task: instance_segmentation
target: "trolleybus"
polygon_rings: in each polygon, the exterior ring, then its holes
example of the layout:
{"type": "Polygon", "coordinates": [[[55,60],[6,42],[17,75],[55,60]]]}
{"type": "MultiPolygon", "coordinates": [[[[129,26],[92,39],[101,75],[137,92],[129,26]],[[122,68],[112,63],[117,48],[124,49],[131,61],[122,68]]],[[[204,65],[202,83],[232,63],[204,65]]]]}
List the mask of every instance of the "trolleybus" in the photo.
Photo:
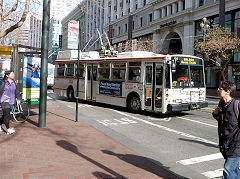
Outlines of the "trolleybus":
{"type": "Polygon", "coordinates": [[[185,55],[167,55],[157,54],[150,52],[137,51],[120,53],[113,57],[100,57],[98,52],[81,52],[79,71],[79,91],[76,91],[77,87],[77,51],[73,50],[68,50],[59,52],[55,65],[54,92],[62,96],[67,96],[69,100],[73,100],[77,92],[80,99],[93,101],[125,107],[132,111],[146,110],[154,112],[167,113],[191,110],[193,109],[207,107],[206,98],[206,91],[203,59],[195,56],[185,55]]]}

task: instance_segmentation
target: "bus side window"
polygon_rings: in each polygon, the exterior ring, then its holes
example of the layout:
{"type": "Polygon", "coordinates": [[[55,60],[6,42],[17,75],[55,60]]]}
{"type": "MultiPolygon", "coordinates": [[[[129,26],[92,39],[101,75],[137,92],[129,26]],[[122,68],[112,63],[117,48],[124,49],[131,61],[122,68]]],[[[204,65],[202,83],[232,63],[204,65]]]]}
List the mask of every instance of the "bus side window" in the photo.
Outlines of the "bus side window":
{"type": "Polygon", "coordinates": [[[146,84],[152,84],[152,66],[147,66],[146,69],[146,84]]]}
{"type": "Polygon", "coordinates": [[[97,79],[97,66],[93,66],[93,80],[96,81],[97,79]]]}
{"type": "MultiPolygon", "coordinates": [[[[84,74],[84,65],[82,64],[80,64],[79,69],[79,78],[83,78],[84,74]]],[[[75,65],[75,77],[77,77],[77,65],[75,65]]]]}
{"type": "Polygon", "coordinates": [[[98,74],[99,77],[99,80],[109,80],[110,74],[110,63],[99,63],[99,67],[98,72],[99,76],[98,74]]]}
{"type": "Polygon", "coordinates": [[[67,64],[66,72],[66,76],[69,77],[73,77],[74,75],[74,64],[67,64]]]}
{"type": "Polygon", "coordinates": [[[140,82],[141,74],[141,62],[129,62],[129,66],[128,71],[129,69],[128,73],[129,71],[128,76],[128,80],[134,82],[140,82]]]}
{"type": "Polygon", "coordinates": [[[118,80],[125,81],[126,67],[126,63],[113,63],[113,80],[118,80]]]}
{"type": "Polygon", "coordinates": [[[63,77],[64,75],[65,68],[65,64],[59,64],[57,70],[57,76],[59,77],[63,77]]]}
{"type": "Polygon", "coordinates": [[[163,74],[163,67],[161,66],[156,66],[156,85],[162,85],[162,82],[163,78],[162,80],[163,74]]]}

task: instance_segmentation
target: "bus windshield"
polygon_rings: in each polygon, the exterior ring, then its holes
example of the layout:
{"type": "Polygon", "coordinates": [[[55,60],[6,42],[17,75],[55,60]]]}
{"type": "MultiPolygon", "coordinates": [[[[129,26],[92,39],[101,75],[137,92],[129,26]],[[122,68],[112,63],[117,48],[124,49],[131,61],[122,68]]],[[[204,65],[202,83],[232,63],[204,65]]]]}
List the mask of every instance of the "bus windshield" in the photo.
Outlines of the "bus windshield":
{"type": "Polygon", "coordinates": [[[175,71],[172,75],[172,87],[175,88],[181,88],[198,87],[204,87],[203,69],[203,67],[201,66],[182,65],[177,65],[176,68],[176,73],[175,71]]]}

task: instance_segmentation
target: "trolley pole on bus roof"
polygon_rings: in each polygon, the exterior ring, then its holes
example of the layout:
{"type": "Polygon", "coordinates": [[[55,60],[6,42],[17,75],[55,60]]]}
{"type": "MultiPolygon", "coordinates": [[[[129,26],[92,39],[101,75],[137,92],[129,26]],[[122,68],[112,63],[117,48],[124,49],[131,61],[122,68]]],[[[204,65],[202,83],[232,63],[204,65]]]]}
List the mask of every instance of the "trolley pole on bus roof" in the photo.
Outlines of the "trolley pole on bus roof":
{"type": "Polygon", "coordinates": [[[47,91],[47,76],[48,70],[47,72],[48,64],[48,53],[49,35],[48,37],[49,32],[49,28],[50,12],[50,0],[44,0],[43,3],[43,16],[42,35],[41,54],[41,66],[40,85],[40,92],[39,111],[39,127],[41,128],[45,128],[46,126],[46,109],[47,91]]]}
{"type": "Polygon", "coordinates": [[[78,122],[78,108],[79,92],[79,74],[80,60],[81,56],[80,41],[80,34],[81,36],[80,31],[80,21],[78,21],[79,25],[78,23],[79,27],[77,28],[79,28],[78,31],[78,55],[77,70],[77,86],[76,101],[76,111],[75,122],[78,122]]]}

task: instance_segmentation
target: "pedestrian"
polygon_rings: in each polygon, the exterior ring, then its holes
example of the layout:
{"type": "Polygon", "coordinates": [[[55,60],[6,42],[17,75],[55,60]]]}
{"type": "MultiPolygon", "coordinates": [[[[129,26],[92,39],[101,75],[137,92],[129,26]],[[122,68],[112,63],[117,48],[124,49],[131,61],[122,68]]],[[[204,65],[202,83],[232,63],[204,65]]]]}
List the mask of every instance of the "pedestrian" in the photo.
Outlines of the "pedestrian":
{"type": "Polygon", "coordinates": [[[14,80],[15,75],[13,71],[6,71],[4,77],[0,82],[0,101],[3,112],[3,115],[0,120],[0,129],[1,133],[3,130],[2,128],[2,124],[5,124],[7,131],[7,135],[12,134],[15,132],[14,128],[10,128],[9,126],[11,115],[10,117],[10,112],[13,106],[16,102],[16,97],[18,105],[21,101],[20,96],[20,94],[17,88],[17,84],[14,80]]]}
{"type": "Polygon", "coordinates": [[[218,123],[219,146],[219,149],[225,159],[223,175],[222,179],[233,179],[240,178],[240,131],[239,127],[240,123],[238,119],[239,113],[239,109],[237,112],[235,107],[239,108],[239,104],[240,103],[235,103],[236,99],[234,99],[234,95],[236,90],[235,84],[229,81],[224,81],[220,83],[218,90],[218,96],[221,98],[217,107],[212,113],[214,118],[217,119],[218,123]],[[237,104],[238,106],[233,107],[237,104]]]}

